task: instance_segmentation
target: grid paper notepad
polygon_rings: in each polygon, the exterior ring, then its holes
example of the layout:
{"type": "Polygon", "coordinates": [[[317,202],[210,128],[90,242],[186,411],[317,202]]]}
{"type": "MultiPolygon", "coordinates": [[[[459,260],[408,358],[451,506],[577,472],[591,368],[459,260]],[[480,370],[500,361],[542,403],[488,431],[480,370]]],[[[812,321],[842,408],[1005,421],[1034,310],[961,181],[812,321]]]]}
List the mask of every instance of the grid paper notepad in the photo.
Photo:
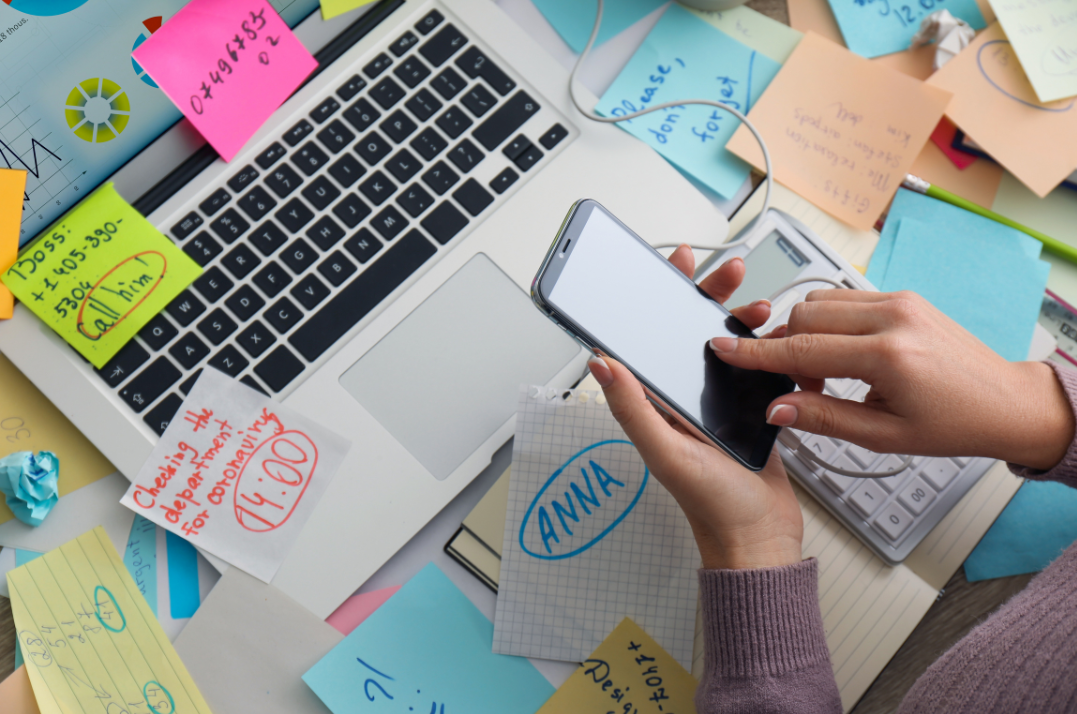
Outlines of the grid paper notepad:
{"type": "Polygon", "coordinates": [[[626,616],[636,622],[687,669],[691,667],[696,608],[698,555],[688,523],[675,500],[648,471],[598,392],[521,387],[492,651],[505,654],[578,662],[588,657],[626,616]]]}

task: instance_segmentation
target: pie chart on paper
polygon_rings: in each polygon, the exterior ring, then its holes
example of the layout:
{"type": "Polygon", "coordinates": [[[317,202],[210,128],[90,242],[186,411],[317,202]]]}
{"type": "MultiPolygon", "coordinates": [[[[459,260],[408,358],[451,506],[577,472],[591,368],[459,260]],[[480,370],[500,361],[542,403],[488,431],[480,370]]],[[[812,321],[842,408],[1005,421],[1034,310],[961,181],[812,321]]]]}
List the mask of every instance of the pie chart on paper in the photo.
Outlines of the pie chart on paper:
{"type": "MultiPolygon", "coordinates": [[[[145,32],[140,33],[136,39],[132,48],[132,53],[154,33],[162,26],[163,19],[160,15],[146,19],[142,23],[145,32]]],[[[132,56],[132,65],[137,76],[146,84],[155,88],[159,87],[132,56]]]]}
{"type": "Polygon", "coordinates": [[[65,14],[84,5],[89,0],[1,0],[15,10],[29,15],[40,16],[53,16],[65,14]]]}

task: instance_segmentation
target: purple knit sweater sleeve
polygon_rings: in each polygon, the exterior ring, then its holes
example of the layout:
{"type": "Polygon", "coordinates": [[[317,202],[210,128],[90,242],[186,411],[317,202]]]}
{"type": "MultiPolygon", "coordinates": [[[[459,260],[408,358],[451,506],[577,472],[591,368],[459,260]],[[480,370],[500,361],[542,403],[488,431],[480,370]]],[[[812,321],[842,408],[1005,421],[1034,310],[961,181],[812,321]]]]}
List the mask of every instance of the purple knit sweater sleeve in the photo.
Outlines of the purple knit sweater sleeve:
{"type": "MultiPolygon", "coordinates": [[[[1071,443],[1061,462],[1048,471],[1040,471],[1014,464],[1009,464],[1011,471],[1020,477],[1040,481],[1056,481],[1077,489],[1077,437],[1071,443]]],[[[1059,381],[1063,387],[1074,411],[1077,416],[1077,371],[1063,366],[1054,362],[1046,361],[1049,366],[1053,368],[1059,381]]]]}

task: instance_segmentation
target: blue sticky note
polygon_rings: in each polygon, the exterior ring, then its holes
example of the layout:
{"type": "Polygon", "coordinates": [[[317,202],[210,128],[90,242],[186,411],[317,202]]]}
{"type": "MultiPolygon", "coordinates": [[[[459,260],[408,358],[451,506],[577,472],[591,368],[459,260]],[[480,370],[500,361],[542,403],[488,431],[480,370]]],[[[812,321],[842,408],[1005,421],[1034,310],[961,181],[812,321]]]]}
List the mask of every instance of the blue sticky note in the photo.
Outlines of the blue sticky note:
{"type": "Polygon", "coordinates": [[[971,582],[1040,571],[1056,558],[1077,539],[1077,490],[1056,482],[1026,481],[966,560],[964,566],[967,579],[971,582]]]}
{"type": "Polygon", "coordinates": [[[20,644],[17,639],[15,645],[15,659],[14,668],[17,670],[24,662],[21,650],[20,644]]]}
{"type": "MultiPolygon", "coordinates": [[[[577,53],[583,50],[592,31],[597,12],[597,0],[534,0],[534,4],[569,46],[577,53]]],[[[603,16],[598,36],[595,43],[596,47],[629,27],[667,2],[667,0],[613,0],[604,3],[603,16]]]]}
{"type": "Polygon", "coordinates": [[[829,0],[847,47],[854,52],[868,58],[889,54],[909,49],[913,35],[919,30],[922,20],[930,14],[939,10],[946,9],[954,16],[967,22],[975,29],[983,29],[986,25],[984,18],[975,0],[948,0],[945,4],[940,0],[908,0],[903,5],[897,0],[829,0]]]}
{"type": "Polygon", "coordinates": [[[492,653],[493,625],[433,563],[429,564],[302,677],[334,714],[383,712],[387,714],[457,714],[531,714],[539,709],[554,692],[553,686],[524,658],[492,653]]]}
{"type": "Polygon", "coordinates": [[[17,568],[36,559],[42,556],[43,553],[27,550],[15,549],[15,562],[17,568]]]}
{"type": "MultiPolygon", "coordinates": [[[[780,69],[779,64],[728,36],[681,7],[674,4],[665,14],[596,106],[596,111],[605,116],[621,116],[661,103],[686,99],[711,99],[720,101],[746,114],[780,69]]],[[[733,196],[750,173],[750,165],[725,149],[725,145],[741,123],[734,116],[716,107],[688,105],[683,108],[672,108],[617,124],[623,129],[646,142],[677,167],[726,198],[733,196]]]]}
{"type": "Polygon", "coordinates": [[[172,619],[192,618],[200,604],[200,595],[197,564],[197,551],[188,541],[166,530],[166,548],[168,563],[170,612],[172,619]]]}
{"type": "Polygon", "coordinates": [[[136,514],[125,550],[124,563],[140,591],[144,595],[151,610],[156,617],[158,604],[157,589],[157,526],[151,521],[136,514]]]}

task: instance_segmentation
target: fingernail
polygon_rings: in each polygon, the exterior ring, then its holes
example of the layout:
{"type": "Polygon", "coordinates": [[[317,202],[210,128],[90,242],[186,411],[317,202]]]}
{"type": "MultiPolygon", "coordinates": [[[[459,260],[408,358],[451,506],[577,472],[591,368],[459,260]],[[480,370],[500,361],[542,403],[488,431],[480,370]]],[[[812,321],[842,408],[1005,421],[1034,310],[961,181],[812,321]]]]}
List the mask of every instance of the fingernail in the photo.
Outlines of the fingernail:
{"type": "Polygon", "coordinates": [[[614,379],[612,373],[606,363],[600,358],[596,357],[589,360],[588,366],[591,373],[602,388],[612,385],[614,379]]]}
{"type": "Polygon", "coordinates": [[[776,405],[770,412],[767,418],[768,424],[786,427],[794,425],[798,417],[798,412],[796,407],[791,405],[776,405]]]}
{"type": "Polygon", "coordinates": [[[750,308],[764,305],[770,307],[772,303],[767,299],[760,299],[750,303],[748,306],[750,308]]]}
{"type": "Polygon", "coordinates": [[[735,351],[739,342],[736,338],[722,337],[715,337],[710,340],[711,349],[717,353],[726,353],[735,351]]]}

